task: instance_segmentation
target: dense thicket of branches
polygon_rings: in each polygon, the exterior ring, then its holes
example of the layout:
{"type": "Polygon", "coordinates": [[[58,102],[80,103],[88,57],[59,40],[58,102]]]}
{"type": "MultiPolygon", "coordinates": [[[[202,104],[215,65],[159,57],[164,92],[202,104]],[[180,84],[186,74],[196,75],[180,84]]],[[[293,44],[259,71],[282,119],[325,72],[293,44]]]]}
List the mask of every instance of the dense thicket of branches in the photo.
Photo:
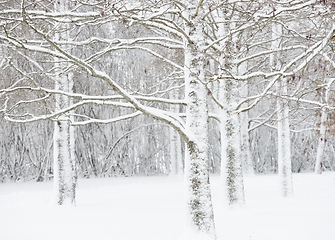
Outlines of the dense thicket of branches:
{"type": "MultiPolygon", "coordinates": [[[[182,10],[182,2],[172,3],[161,1],[144,5],[129,2],[97,1],[71,2],[69,12],[63,15],[53,14],[53,1],[3,1],[0,14],[1,85],[2,116],[13,121],[1,121],[1,158],[0,165],[1,181],[34,179],[43,180],[52,176],[52,137],[53,125],[47,119],[55,119],[58,115],[53,112],[53,101],[56,93],[52,92],[54,73],[53,68],[54,54],[58,54],[55,44],[91,65],[106,72],[125,89],[149,106],[167,110],[171,108],[165,99],[171,98],[183,99],[183,45],[181,37],[182,20],[179,15],[182,10]],[[69,20],[70,41],[63,43],[48,42],[45,37],[52,39],[53,27],[69,20]]],[[[284,99],[290,108],[292,151],[292,171],[297,172],[314,170],[321,126],[326,125],[323,168],[334,170],[333,103],[334,57],[331,36],[333,7],[330,2],[306,1],[287,1],[275,3],[254,1],[229,3],[223,3],[216,8],[227,7],[226,19],[234,20],[227,35],[221,38],[215,31],[219,23],[214,10],[206,17],[207,24],[205,30],[212,48],[208,47],[207,78],[211,81],[208,85],[208,98],[217,96],[218,92],[216,84],[219,48],[226,43],[232,43],[234,64],[244,68],[234,78],[238,83],[237,88],[248,86],[247,96],[238,96],[239,109],[248,110],[248,127],[250,151],[254,171],[258,173],[277,172],[277,138],[276,133],[277,109],[274,100],[279,97],[284,99]],[[273,23],[281,24],[284,28],[281,38],[281,49],[271,49],[271,28],[273,23]],[[275,78],[286,74],[289,89],[287,96],[278,96],[272,88],[275,78]],[[270,70],[267,60],[271,53],[276,53],[281,63],[276,71],[270,70]],[[328,113],[326,121],[320,119],[324,108],[328,113]]],[[[140,116],[110,89],[78,66],[73,66],[63,71],[74,71],[74,92],[82,95],[74,96],[76,125],[76,152],[79,176],[99,176],[168,174],[170,170],[169,135],[169,126],[151,118],[140,116]],[[112,96],[116,99],[103,102],[101,98],[83,100],[82,96],[112,96]],[[97,118],[102,123],[95,123],[97,118]]],[[[212,172],[220,172],[220,141],[219,126],[215,120],[210,120],[210,168],[212,172]]],[[[216,3],[211,1],[198,7],[200,12],[214,7],[216,3]]],[[[184,103],[178,99],[178,112],[184,112],[184,103]]],[[[225,79],[232,74],[228,67],[221,77],[225,79]]],[[[215,101],[211,105],[214,112],[217,107],[215,101]]]]}

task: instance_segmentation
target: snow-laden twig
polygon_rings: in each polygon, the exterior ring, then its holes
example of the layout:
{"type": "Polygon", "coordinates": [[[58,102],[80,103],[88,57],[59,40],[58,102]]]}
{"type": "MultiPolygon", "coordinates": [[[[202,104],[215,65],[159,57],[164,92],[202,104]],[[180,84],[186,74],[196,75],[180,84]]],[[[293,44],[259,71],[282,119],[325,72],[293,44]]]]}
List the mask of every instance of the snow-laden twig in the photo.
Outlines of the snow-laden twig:
{"type": "Polygon", "coordinates": [[[302,1],[296,4],[290,6],[284,7],[279,7],[273,10],[270,14],[259,12],[255,13],[254,16],[255,21],[259,21],[261,19],[270,19],[275,17],[283,13],[290,12],[292,12],[303,9],[307,7],[309,7],[317,3],[317,1],[315,0],[311,0],[309,1],[302,1]]]}
{"type": "Polygon", "coordinates": [[[237,112],[243,112],[249,110],[258,104],[263,97],[267,95],[270,90],[278,80],[282,77],[292,76],[302,69],[317,55],[321,53],[323,49],[327,46],[329,42],[335,35],[335,26],[333,26],[331,30],[330,30],[325,38],[319,41],[285,65],[280,71],[269,73],[258,72],[242,76],[238,76],[234,77],[238,80],[246,80],[258,76],[262,76],[266,78],[272,77],[271,81],[263,91],[261,94],[243,100],[236,106],[237,112]],[[255,99],[249,106],[244,108],[240,108],[244,103],[250,101],[250,99],[255,99]],[[289,72],[285,72],[287,71],[298,62],[304,60],[303,62],[289,72]]]}

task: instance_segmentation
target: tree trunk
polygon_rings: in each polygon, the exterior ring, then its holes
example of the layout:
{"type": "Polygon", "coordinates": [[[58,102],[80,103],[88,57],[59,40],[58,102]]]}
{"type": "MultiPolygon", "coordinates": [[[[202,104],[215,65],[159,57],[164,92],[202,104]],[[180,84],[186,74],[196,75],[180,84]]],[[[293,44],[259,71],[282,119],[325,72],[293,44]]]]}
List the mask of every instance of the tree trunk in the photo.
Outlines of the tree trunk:
{"type": "Polygon", "coordinates": [[[75,164],[71,155],[71,145],[70,122],[65,119],[61,119],[55,123],[54,136],[54,182],[55,200],[59,206],[68,203],[75,204],[76,177],[75,164]]]}
{"type": "Polygon", "coordinates": [[[179,135],[171,126],[170,131],[170,169],[170,174],[173,175],[182,175],[183,173],[182,155],[181,148],[181,140],[179,135]]]}
{"type": "Polygon", "coordinates": [[[240,130],[241,144],[241,159],[243,168],[243,172],[250,175],[254,175],[254,171],[253,164],[251,156],[250,144],[249,140],[248,123],[249,119],[247,111],[242,113],[240,113],[241,131],[240,130]]]}
{"type": "Polygon", "coordinates": [[[236,87],[232,80],[222,80],[220,83],[220,100],[224,107],[221,111],[220,117],[221,119],[221,146],[222,150],[221,163],[221,176],[224,183],[224,192],[225,200],[229,205],[234,204],[243,204],[245,200],[244,195],[244,187],[242,170],[241,157],[240,132],[239,117],[235,110],[234,103],[234,90],[236,87]]]}
{"type": "MultiPolygon", "coordinates": [[[[288,103],[280,96],[287,96],[288,92],[287,87],[287,78],[280,78],[277,84],[277,90],[278,94],[277,103],[277,111],[278,121],[277,125],[278,137],[278,172],[282,196],[287,197],[293,194],[292,174],[291,157],[291,138],[290,133],[289,112],[289,108],[288,103]]],[[[272,37],[271,48],[272,50],[276,50],[281,48],[281,39],[283,32],[282,25],[273,23],[271,31],[271,39],[272,37]]],[[[281,67],[277,54],[275,52],[270,55],[270,68],[273,70],[279,70],[281,67]]]]}
{"type": "MultiPolygon", "coordinates": [[[[225,200],[229,205],[234,204],[242,204],[245,202],[244,193],[244,185],[243,180],[241,156],[240,127],[239,116],[236,110],[237,103],[239,98],[238,89],[238,83],[232,79],[220,79],[219,98],[223,107],[220,111],[221,128],[221,175],[224,186],[224,192],[225,200]]],[[[220,69],[219,74],[225,75],[226,71],[234,75],[238,75],[238,70],[233,61],[236,50],[235,44],[237,40],[235,36],[229,36],[227,42],[223,43],[224,50],[221,54],[220,60],[220,69]]],[[[231,34],[229,30],[233,25],[227,15],[227,13],[220,13],[222,19],[219,25],[219,36],[222,37],[231,34]]]]}
{"type": "Polygon", "coordinates": [[[324,157],[324,153],[326,140],[326,126],[327,116],[327,112],[326,108],[322,108],[321,112],[320,125],[320,132],[318,145],[317,150],[316,160],[315,167],[315,173],[321,174],[323,170],[322,169],[322,162],[324,157]]]}
{"type": "MultiPolygon", "coordinates": [[[[62,205],[68,203],[75,205],[75,195],[77,179],[76,172],[76,165],[74,155],[74,130],[70,123],[70,116],[67,114],[59,117],[54,126],[54,182],[55,200],[58,205],[62,205]]],[[[55,90],[58,90],[66,92],[72,92],[73,81],[72,77],[72,73],[65,72],[69,64],[56,58],[55,61],[55,90]]],[[[55,110],[57,111],[67,107],[72,103],[66,95],[56,95],[55,98],[56,103],[55,110]]],[[[59,26],[58,30],[55,35],[55,41],[67,41],[69,37],[66,24],[59,26]]],[[[59,12],[63,12],[67,11],[67,7],[68,1],[65,0],[55,1],[55,11],[59,12]]]]}
{"type": "MultiPolygon", "coordinates": [[[[170,143],[170,175],[179,175],[183,174],[182,158],[181,147],[181,140],[179,135],[174,128],[170,127],[169,131],[170,143]]],[[[172,105],[171,107],[171,111],[174,112],[179,113],[179,106],[177,105],[172,105]]],[[[174,99],[176,95],[174,91],[170,91],[170,99],[174,99]]]]}
{"type": "MultiPolygon", "coordinates": [[[[292,174],[291,159],[291,140],[290,136],[289,113],[289,107],[287,102],[279,96],[287,96],[288,92],[287,79],[282,77],[277,84],[278,99],[277,97],[277,110],[278,122],[277,126],[278,136],[278,173],[280,182],[281,192],[284,197],[290,196],[293,192],[292,174]]],[[[281,48],[281,39],[283,31],[282,26],[274,23],[272,26],[272,40],[271,47],[273,50],[281,48]]],[[[270,66],[272,70],[279,70],[281,67],[279,59],[276,53],[272,53],[270,56],[270,66]]]]}
{"type": "MultiPolygon", "coordinates": [[[[291,140],[290,136],[289,115],[289,108],[287,103],[283,99],[277,98],[278,114],[278,174],[279,174],[282,191],[282,195],[285,197],[289,196],[293,194],[292,174],[291,165],[291,140]]],[[[287,95],[287,85],[286,78],[283,78],[279,83],[279,95],[283,96],[287,95]]]]}
{"type": "Polygon", "coordinates": [[[187,202],[188,206],[190,228],[187,230],[185,239],[189,239],[195,232],[197,236],[203,235],[210,239],[216,239],[214,223],[214,217],[212,204],[209,178],[208,129],[208,114],[207,91],[204,82],[204,56],[202,47],[204,47],[204,38],[202,30],[202,25],[201,18],[195,14],[194,9],[190,7],[185,12],[185,17],[188,21],[185,25],[186,34],[189,36],[189,40],[185,40],[185,92],[187,105],[186,116],[186,132],[190,134],[190,139],[186,144],[185,173],[185,179],[187,184],[188,192],[187,202]]]}
{"type": "MultiPolygon", "coordinates": [[[[248,133],[249,127],[249,116],[248,112],[241,112],[240,115],[240,123],[241,129],[240,127],[241,148],[241,159],[243,170],[244,173],[252,175],[254,174],[253,162],[252,162],[250,146],[249,137],[249,131],[248,133]]],[[[241,89],[241,93],[243,98],[249,97],[248,96],[248,83],[246,83],[241,89]]],[[[243,69],[241,73],[239,69],[239,74],[244,73],[243,69]]],[[[242,64],[242,69],[244,66],[244,64],[242,64]]]]}

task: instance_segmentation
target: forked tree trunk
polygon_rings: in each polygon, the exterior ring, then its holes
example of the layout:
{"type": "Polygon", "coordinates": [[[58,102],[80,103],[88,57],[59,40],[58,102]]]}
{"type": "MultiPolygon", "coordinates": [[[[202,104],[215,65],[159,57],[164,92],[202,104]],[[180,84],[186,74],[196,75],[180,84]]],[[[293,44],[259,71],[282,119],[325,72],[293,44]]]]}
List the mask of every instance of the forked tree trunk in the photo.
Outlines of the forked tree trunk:
{"type": "MultiPolygon", "coordinates": [[[[221,79],[219,87],[219,98],[223,107],[220,111],[221,128],[221,176],[224,186],[224,195],[226,203],[230,205],[235,204],[242,204],[245,202],[244,193],[244,184],[243,180],[241,156],[240,127],[239,115],[236,111],[236,108],[238,100],[238,83],[232,79],[221,79]]],[[[238,75],[237,67],[233,61],[236,49],[235,46],[236,41],[235,36],[231,36],[229,40],[223,44],[225,50],[221,53],[220,64],[220,70],[219,74],[226,75],[227,71],[229,71],[233,74],[238,75]]],[[[232,25],[225,12],[218,13],[222,20],[219,22],[223,22],[219,26],[219,37],[227,36],[230,32],[229,29],[232,25]]]]}

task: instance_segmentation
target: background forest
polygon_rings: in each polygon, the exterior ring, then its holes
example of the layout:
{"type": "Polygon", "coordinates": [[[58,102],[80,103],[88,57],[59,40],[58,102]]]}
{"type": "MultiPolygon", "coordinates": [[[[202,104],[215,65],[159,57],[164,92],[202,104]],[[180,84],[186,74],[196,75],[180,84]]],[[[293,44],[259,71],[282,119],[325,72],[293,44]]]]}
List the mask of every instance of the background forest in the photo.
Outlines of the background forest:
{"type": "MultiPolygon", "coordinates": [[[[281,64],[287,63],[303,52],[314,50],[309,48],[324,38],[332,27],[332,1],[282,1],[283,8],[280,14],[269,17],[255,17],[259,11],[273,13],[272,2],[250,1],[246,3],[237,1],[232,3],[241,16],[234,29],[235,39],[222,39],[234,44],[236,63],[242,64],[244,79],[234,79],[239,107],[253,105],[243,115],[241,122],[247,135],[247,156],[252,165],[249,170],[259,173],[277,172],[277,111],[276,100],[281,97],[289,108],[289,115],[293,172],[314,171],[320,141],[325,141],[322,150],[323,169],[334,170],[334,133],[333,129],[334,79],[334,54],[330,43],[300,66],[288,73],[286,77],[288,91],[285,95],[278,95],[269,76],[256,76],[255,71],[263,71],[270,76],[269,57],[274,52],[279,52],[281,64]],[[280,38],[280,49],[274,49],[271,45],[271,25],[274,21],[285,27],[280,38]],[[252,102],[257,97],[257,105],[252,102]]],[[[103,70],[131,93],[149,96],[177,99],[176,104],[160,103],[153,98],[151,104],[180,113],[185,112],[183,76],[183,72],[174,66],[183,66],[183,46],[177,36],[167,36],[146,22],[127,18],[123,15],[111,18],[102,16],[103,11],[112,11],[116,4],[112,1],[91,1],[83,2],[69,1],[72,12],[83,12],[95,10],[101,17],[82,17],[72,26],[69,47],[74,54],[86,59],[95,58],[92,63],[103,70]],[[106,44],[112,45],[107,49],[106,44]]],[[[126,108],[88,103],[75,108],[75,117],[84,122],[76,121],[75,152],[79,175],[85,177],[99,176],[166,175],[176,171],[170,167],[177,155],[170,151],[181,151],[179,158],[184,155],[184,144],[172,133],[169,126],[146,116],[135,116],[108,124],[109,120],[134,111],[126,108]],[[170,145],[177,141],[178,147],[173,150],[170,145]],[[107,119],[99,124],[92,119],[107,119]]],[[[1,125],[1,159],[0,163],[1,181],[35,180],[42,181],[52,176],[53,123],[49,120],[29,118],[29,123],[16,123],[21,117],[8,117],[1,125]]],[[[52,88],[54,84],[52,60],[40,53],[10,45],[10,40],[22,41],[36,45],[44,44],[21,21],[21,1],[1,1],[1,56],[1,89],[12,89],[19,86],[42,86],[52,88]]],[[[20,107],[20,112],[39,115],[52,110],[54,98],[40,99],[36,105],[30,99],[44,94],[31,90],[10,91],[7,95],[1,90],[2,105],[9,98],[11,108],[20,107]]],[[[86,73],[77,68],[73,69],[74,92],[89,95],[107,96],[112,93],[104,84],[94,80],[86,73]]],[[[220,173],[220,130],[216,120],[212,117],[209,121],[210,143],[210,170],[215,173],[220,173]]],[[[213,52],[207,56],[208,86],[208,99],[217,94],[218,89],[212,75],[218,65],[213,52]]],[[[27,10],[51,12],[53,8],[53,1],[23,1],[27,10]]],[[[147,11],[147,15],[154,13],[157,7],[167,8],[165,15],[171,15],[171,21],[177,21],[168,10],[169,4],[159,0],[155,8],[149,9],[144,5],[137,6],[139,11],[147,11]]],[[[53,17],[46,15],[38,16],[35,12],[33,18],[43,28],[49,27],[42,20],[53,17]]],[[[62,18],[53,18],[47,21],[59,22],[62,18]]],[[[120,7],[126,8],[126,2],[119,1],[120,7]]],[[[2,118],[8,113],[2,110],[2,118]]],[[[214,21],[210,27],[216,28],[214,21]]],[[[211,107],[215,112],[214,103],[211,107]]]]}
{"type": "Polygon", "coordinates": [[[159,1],[71,0],[1,0],[0,5],[0,104],[1,108],[0,181],[47,181],[54,178],[58,204],[62,205],[68,199],[75,203],[76,178],[185,174],[189,192],[188,204],[192,223],[199,231],[215,237],[208,173],[221,173],[228,204],[244,203],[243,174],[277,173],[282,179],[282,194],[287,197],[292,193],[291,172],[335,171],[334,91],[335,71],[335,2],[312,0],[254,1],[234,0],[230,1],[202,0],[159,1]]]}

